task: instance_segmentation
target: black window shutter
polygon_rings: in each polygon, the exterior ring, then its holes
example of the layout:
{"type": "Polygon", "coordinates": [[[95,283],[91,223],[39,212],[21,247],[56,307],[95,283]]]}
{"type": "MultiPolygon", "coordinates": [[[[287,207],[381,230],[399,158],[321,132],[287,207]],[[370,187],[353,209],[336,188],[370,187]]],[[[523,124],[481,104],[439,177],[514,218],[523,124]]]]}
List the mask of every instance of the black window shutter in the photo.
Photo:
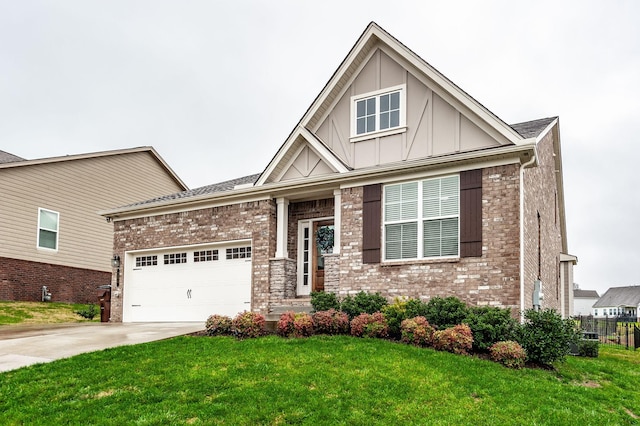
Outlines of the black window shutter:
{"type": "Polygon", "coordinates": [[[460,233],[460,257],[478,257],[482,256],[482,169],[475,170],[465,171],[460,173],[460,224],[461,228],[460,233]]]}
{"type": "Polygon", "coordinates": [[[363,201],[363,263],[380,263],[381,257],[381,202],[382,188],[381,184],[370,185],[364,186],[363,201]]]}

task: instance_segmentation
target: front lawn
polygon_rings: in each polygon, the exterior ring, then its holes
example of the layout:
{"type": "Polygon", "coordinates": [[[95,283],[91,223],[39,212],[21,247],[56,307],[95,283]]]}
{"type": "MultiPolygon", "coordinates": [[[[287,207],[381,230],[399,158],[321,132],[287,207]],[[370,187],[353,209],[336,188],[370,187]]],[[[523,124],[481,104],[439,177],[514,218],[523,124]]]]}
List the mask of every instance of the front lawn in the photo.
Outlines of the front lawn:
{"type": "MultiPolygon", "coordinates": [[[[0,301],[0,325],[27,324],[41,324],[56,323],[79,322],[86,322],[87,320],[76,314],[75,311],[86,308],[87,304],[56,303],[58,302],[28,302],[0,301]]],[[[99,321],[100,317],[99,307],[97,307],[97,315],[94,320],[99,321]]]]}
{"type": "Polygon", "coordinates": [[[381,424],[558,425],[619,425],[640,423],[640,353],[602,347],[599,359],[570,357],[554,371],[533,369],[511,370],[489,361],[409,346],[380,339],[362,339],[344,336],[285,339],[274,336],[239,341],[229,337],[191,337],[187,336],[153,343],[115,348],[0,374],[0,424],[222,424],[233,425],[336,424],[359,425],[381,424]]]}

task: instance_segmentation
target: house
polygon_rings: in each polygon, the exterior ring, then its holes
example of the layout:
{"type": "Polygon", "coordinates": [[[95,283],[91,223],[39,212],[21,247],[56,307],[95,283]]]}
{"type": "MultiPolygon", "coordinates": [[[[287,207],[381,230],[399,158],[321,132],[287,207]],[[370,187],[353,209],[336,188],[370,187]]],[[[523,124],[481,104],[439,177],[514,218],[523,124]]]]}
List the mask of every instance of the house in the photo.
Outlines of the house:
{"type": "Polygon", "coordinates": [[[201,321],[213,313],[233,315],[246,309],[273,316],[284,309],[306,309],[311,292],[334,292],[341,297],[361,291],[379,292],[390,300],[399,297],[457,296],[471,305],[512,307],[515,314],[534,305],[534,289],[541,308],[555,308],[565,316],[570,316],[574,258],[567,251],[559,120],[555,117],[508,125],[375,23],[370,24],[261,173],[101,212],[114,223],[114,250],[123,260],[119,289],[112,294],[112,321],[201,321]]]}
{"type": "Polygon", "coordinates": [[[610,288],[600,297],[598,301],[593,304],[592,312],[594,317],[609,317],[614,316],[635,317],[640,322],[640,286],[627,286],[625,287],[614,287],[610,288]]]}
{"type": "Polygon", "coordinates": [[[599,297],[597,291],[593,290],[583,290],[577,288],[573,290],[573,298],[574,302],[573,307],[573,316],[583,316],[592,314],[592,306],[598,301],[599,297]]]}
{"type": "Polygon", "coordinates": [[[41,301],[44,293],[50,293],[52,301],[77,302],[97,302],[98,286],[110,284],[112,273],[113,226],[96,212],[109,207],[187,189],[184,184],[152,147],[137,148],[32,160],[28,160],[0,151],[0,300],[41,301]]]}

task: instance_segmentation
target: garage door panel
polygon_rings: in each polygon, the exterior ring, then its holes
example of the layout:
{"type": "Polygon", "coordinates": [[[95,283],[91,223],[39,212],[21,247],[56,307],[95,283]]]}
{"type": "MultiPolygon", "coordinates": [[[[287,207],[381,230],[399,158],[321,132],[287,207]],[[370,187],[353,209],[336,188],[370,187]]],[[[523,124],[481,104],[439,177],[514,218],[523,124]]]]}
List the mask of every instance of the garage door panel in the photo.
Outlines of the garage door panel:
{"type": "MultiPolygon", "coordinates": [[[[233,316],[244,310],[250,310],[251,290],[251,259],[233,259],[219,258],[218,260],[194,262],[194,251],[204,250],[200,247],[196,249],[183,248],[170,251],[157,251],[130,256],[129,261],[134,266],[136,256],[157,256],[158,261],[156,265],[131,268],[125,288],[124,320],[128,322],[195,321],[204,321],[211,313],[233,316]],[[186,263],[164,264],[164,255],[168,253],[177,259],[177,254],[187,252],[186,263]]],[[[225,246],[217,250],[224,258],[225,246]]],[[[250,248],[245,250],[250,253],[250,248]]]]}

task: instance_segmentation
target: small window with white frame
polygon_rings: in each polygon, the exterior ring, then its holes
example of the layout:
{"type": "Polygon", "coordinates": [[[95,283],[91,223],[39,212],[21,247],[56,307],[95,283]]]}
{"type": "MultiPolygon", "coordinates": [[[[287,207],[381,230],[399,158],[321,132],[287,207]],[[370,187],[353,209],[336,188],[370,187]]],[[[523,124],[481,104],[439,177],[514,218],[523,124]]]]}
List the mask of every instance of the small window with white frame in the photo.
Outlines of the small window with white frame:
{"type": "Polygon", "coordinates": [[[351,138],[356,140],[365,139],[371,135],[379,136],[396,133],[404,129],[406,120],[405,94],[406,88],[405,84],[385,89],[351,97],[351,114],[352,118],[351,131],[351,138]]]}
{"type": "Polygon", "coordinates": [[[59,230],[59,213],[57,212],[41,208],[38,208],[38,224],[37,247],[52,250],[58,250],[59,230]]]}

